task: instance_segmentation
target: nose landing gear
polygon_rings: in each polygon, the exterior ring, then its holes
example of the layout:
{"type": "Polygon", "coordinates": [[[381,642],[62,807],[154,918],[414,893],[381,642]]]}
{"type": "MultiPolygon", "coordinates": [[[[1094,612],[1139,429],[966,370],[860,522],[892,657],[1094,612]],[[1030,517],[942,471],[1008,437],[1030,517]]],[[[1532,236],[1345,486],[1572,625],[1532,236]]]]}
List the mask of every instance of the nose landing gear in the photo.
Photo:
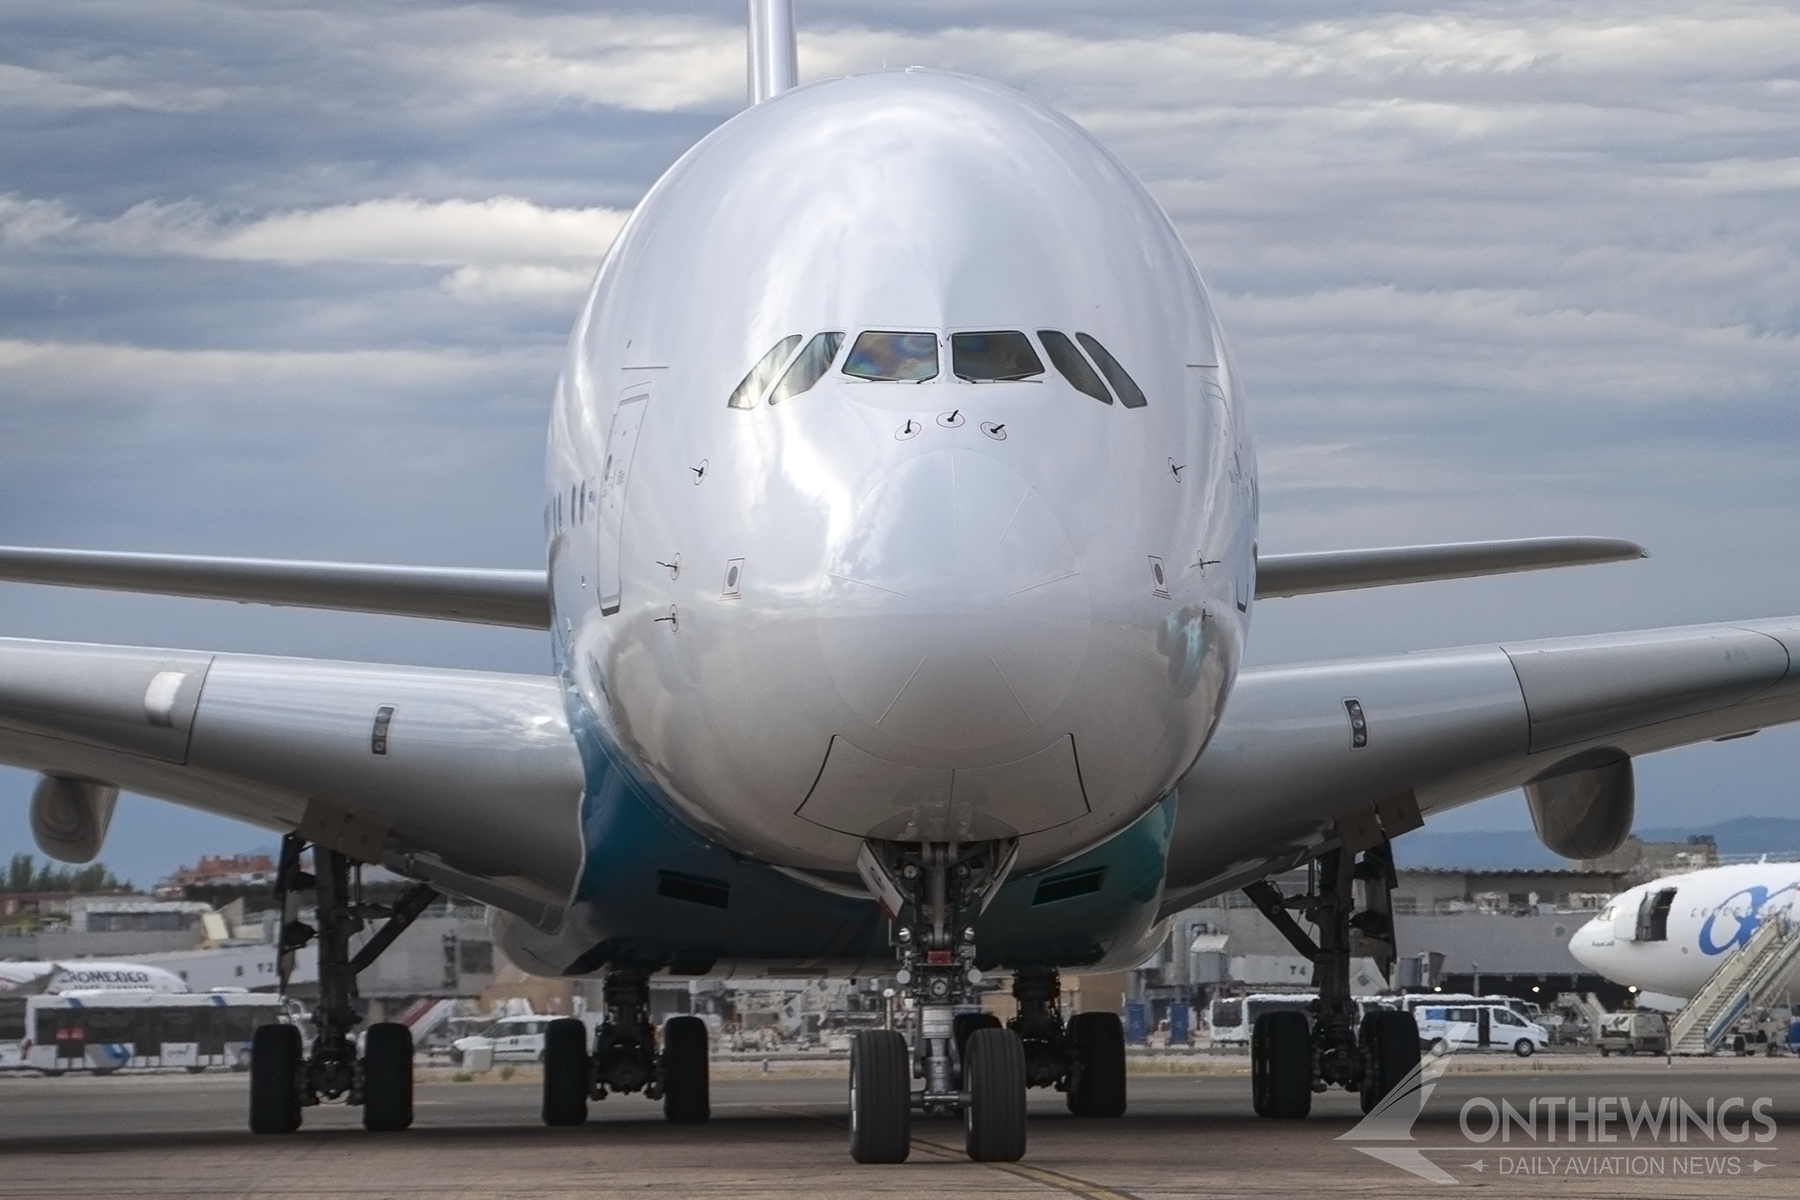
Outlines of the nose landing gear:
{"type": "Polygon", "coordinates": [[[283,838],[274,894],[283,919],[280,940],[280,980],[284,993],[297,950],[317,939],[319,999],[312,1017],[316,1035],[308,1055],[298,1027],[277,1023],[258,1027],[252,1039],[250,1125],[254,1133],[289,1133],[300,1127],[303,1108],[342,1097],[349,1104],[362,1106],[365,1129],[395,1132],[409,1127],[413,1117],[411,1032],[403,1023],[381,1022],[368,1027],[360,1054],[352,1030],[363,1020],[356,1010],[358,977],[439,895],[433,888],[418,882],[402,892],[392,907],[362,902],[359,862],[318,844],[312,847],[316,873],[302,870],[301,857],[308,844],[296,833],[283,838]],[[315,892],[318,929],[298,920],[298,893],[309,890],[315,892]],[[387,918],[374,935],[352,954],[351,940],[372,916],[387,918]]]}
{"type": "Polygon", "coordinates": [[[964,1117],[967,1151],[974,1161],[1016,1161],[1026,1149],[1025,1103],[1028,1074],[1027,1054],[1019,1033],[965,1011],[977,1003],[981,972],[975,966],[975,930],[963,920],[979,914],[1005,879],[1017,852],[1011,839],[968,843],[867,841],[858,860],[859,872],[892,921],[910,910],[915,924],[900,925],[895,934],[901,964],[894,977],[906,998],[915,1002],[920,1023],[908,1057],[903,1035],[890,1031],[861,1031],[853,1043],[850,1097],[852,1158],[860,1162],[899,1162],[907,1156],[912,1111],[964,1117]],[[912,1090],[912,1077],[924,1081],[921,1090],[912,1090]]]}

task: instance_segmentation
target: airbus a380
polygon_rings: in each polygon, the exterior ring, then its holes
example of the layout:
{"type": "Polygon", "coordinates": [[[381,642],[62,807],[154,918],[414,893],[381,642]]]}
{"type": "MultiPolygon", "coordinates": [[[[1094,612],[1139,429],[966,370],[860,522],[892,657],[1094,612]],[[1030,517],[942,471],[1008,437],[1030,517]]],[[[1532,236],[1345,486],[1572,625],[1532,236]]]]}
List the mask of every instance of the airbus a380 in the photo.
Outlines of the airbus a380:
{"type": "Polygon", "coordinates": [[[1716,973],[1728,955],[1747,944],[1767,919],[1795,920],[1800,887],[1800,862],[1762,862],[1720,866],[1664,877],[1614,895],[1600,914],[1576,931],[1569,944],[1570,953],[1584,965],[1614,981],[1639,989],[1654,1004],[1663,997],[1678,1002],[1692,998],[1716,973]]]}
{"type": "Polygon", "coordinates": [[[5,549],[0,576],[28,581],[547,628],[557,669],[548,677],[27,640],[0,642],[0,758],[44,774],[31,811],[40,847],[74,862],[97,854],[118,787],[250,821],[284,833],[280,892],[314,892],[318,926],[288,925],[289,948],[317,937],[321,979],[314,1047],[280,1024],[257,1034],[250,1125],[271,1135],[297,1128],[305,1105],[344,1096],[378,1129],[411,1123],[410,1045],[403,1027],[377,1023],[356,1048],[355,974],[441,889],[491,904],[507,955],[544,975],[605,975],[606,1020],[590,1041],[578,1021],[555,1025],[546,1052],[544,1119],[572,1125],[608,1092],[643,1092],[677,1122],[706,1119],[706,1036],[694,1017],[649,1024],[649,975],[833,973],[892,977],[914,1014],[911,1031],[859,1034],[850,1063],[851,1153],[861,1162],[905,1159],[913,1111],[961,1113],[972,1158],[1013,1159],[1025,1153],[1027,1086],[1056,1086],[1080,1116],[1118,1116],[1126,1105],[1122,1033],[1115,1015],[1060,1012],[1058,971],[1140,962],[1173,911],[1240,887],[1314,960],[1320,1015],[1275,1014],[1255,1037],[1253,1103],[1267,1117],[1304,1117],[1316,1084],[1358,1089],[1371,1105],[1417,1060],[1417,1035],[1405,1013],[1357,1024],[1348,984],[1351,947],[1391,960],[1389,841],[1449,807],[1523,785],[1545,844],[1571,857],[1604,853],[1631,827],[1633,755],[1800,718],[1800,617],[1240,670],[1254,603],[1274,597],[1640,557],[1630,542],[1578,538],[1258,556],[1256,467],[1243,400],[1204,286],[1171,223],[1139,182],[1095,139],[1057,112],[992,82],[917,69],[796,85],[794,27],[786,0],[751,3],[751,106],[700,141],[648,191],[608,254],[576,321],[553,404],[547,451],[547,570],[479,570],[5,549]],[[376,862],[419,882],[386,912],[357,903],[354,864],[376,862]],[[972,1010],[984,972],[1009,972],[1020,1015],[1004,1029],[972,1010]],[[1316,888],[1284,897],[1264,877],[1312,861],[1316,888]]]}

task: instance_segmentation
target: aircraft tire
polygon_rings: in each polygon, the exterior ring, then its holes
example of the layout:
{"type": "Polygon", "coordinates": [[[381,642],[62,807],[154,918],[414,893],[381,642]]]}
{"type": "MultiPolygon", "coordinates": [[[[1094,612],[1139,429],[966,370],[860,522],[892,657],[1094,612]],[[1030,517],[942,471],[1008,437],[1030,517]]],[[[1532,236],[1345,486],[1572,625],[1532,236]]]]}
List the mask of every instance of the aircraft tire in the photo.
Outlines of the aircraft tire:
{"type": "Polygon", "coordinates": [[[959,1061],[965,1060],[967,1040],[976,1029],[988,1028],[1001,1028],[1001,1022],[994,1014],[976,1012],[978,1013],[959,1013],[954,1016],[952,1037],[956,1048],[956,1054],[959,1061]]]}
{"type": "Polygon", "coordinates": [[[852,1159],[863,1164],[904,1162],[910,1153],[911,1085],[911,1064],[905,1037],[897,1031],[867,1030],[856,1033],[852,1042],[850,1069],[850,1138],[852,1159]]]}
{"type": "Polygon", "coordinates": [[[590,1084],[589,1074],[588,1029],[584,1022],[576,1018],[561,1018],[550,1022],[546,1033],[543,1057],[542,1120],[548,1126],[579,1126],[587,1121],[590,1084]]]}
{"type": "Polygon", "coordinates": [[[1258,1116],[1273,1119],[1303,1119],[1310,1113],[1312,1057],[1310,1025],[1304,1013],[1287,1011],[1266,1013],[1257,1018],[1252,1035],[1252,1080],[1253,1106],[1258,1116]]]}
{"type": "Polygon", "coordinates": [[[257,1134],[293,1133],[302,1122],[299,1088],[303,1049],[300,1031],[290,1024],[266,1024],[256,1028],[253,1035],[250,1068],[250,1130],[257,1134]]]}
{"type": "Polygon", "coordinates": [[[978,1162],[1012,1162],[1024,1157],[1027,1140],[1027,1066],[1022,1042],[1014,1031],[1001,1028],[975,1029],[966,1046],[963,1067],[963,1084],[969,1098],[965,1111],[966,1152],[971,1160],[978,1162]]]}
{"type": "Polygon", "coordinates": [[[1123,1023],[1117,1014],[1105,1012],[1079,1013],[1069,1021],[1068,1033],[1072,1057],[1067,1093],[1068,1110],[1076,1116],[1094,1118],[1117,1118],[1125,1115],[1127,1100],[1126,1058],[1123,1023]]]}
{"type": "Polygon", "coordinates": [[[365,1129],[376,1132],[391,1132],[407,1129],[413,1121],[413,1046],[410,1028],[398,1022],[381,1022],[370,1026],[365,1036],[363,1062],[363,1122],[365,1129]]]}
{"type": "Polygon", "coordinates": [[[1416,1022],[1411,1013],[1388,1010],[1375,1010],[1365,1016],[1361,1030],[1361,1041],[1365,1051],[1366,1070],[1360,1097],[1362,1112],[1370,1112],[1401,1082],[1420,1060],[1419,1040],[1416,1022]]]}
{"type": "Polygon", "coordinates": [[[705,1023],[696,1016],[676,1016],[669,1019],[664,1026],[662,1051],[663,1101],[665,1119],[674,1124],[699,1124],[707,1121],[710,1114],[709,1091],[709,1039],[705,1023]]]}

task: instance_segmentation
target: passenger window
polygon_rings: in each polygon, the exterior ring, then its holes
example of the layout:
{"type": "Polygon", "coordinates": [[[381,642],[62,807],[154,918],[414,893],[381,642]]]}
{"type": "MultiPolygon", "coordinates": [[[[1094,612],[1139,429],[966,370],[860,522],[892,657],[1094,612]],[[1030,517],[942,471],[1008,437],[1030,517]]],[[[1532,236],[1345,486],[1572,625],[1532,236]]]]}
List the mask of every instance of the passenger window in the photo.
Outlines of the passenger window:
{"type": "Polygon", "coordinates": [[[740,409],[749,409],[753,407],[802,340],[802,335],[796,334],[784,338],[774,346],[759,360],[729,397],[727,406],[740,409]]]}
{"type": "Polygon", "coordinates": [[[1101,379],[1066,334],[1055,330],[1039,330],[1038,334],[1052,363],[1063,377],[1076,389],[1108,405],[1114,401],[1101,379]]]}
{"type": "Polygon", "coordinates": [[[769,397],[770,405],[776,404],[810,390],[828,370],[844,340],[843,332],[827,332],[815,335],[790,365],[769,397]]]}
{"type": "Polygon", "coordinates": [[[1133,379],[1099,341],[1086,333],[1078,333],[1077,338],[1081,345],[1094,360],[1126,408],[1140,408],[1147,405],[1147,399],[1133,379]]]}
{"type": "Polygon", "coordinates": [[[842,370],[847,375],[872,381],[924,382],[938,376],[938,342],[935,334],[868,331],[859,335],[847,357],[842,370]]]}
{"type": "Polygon", "coordinates": [[[958,378],[972,382],[1021,380],[1043,374],[1043,365],[1025,334],[1015,331],[955,333],[951,338],[953,372],[958,378]]]}

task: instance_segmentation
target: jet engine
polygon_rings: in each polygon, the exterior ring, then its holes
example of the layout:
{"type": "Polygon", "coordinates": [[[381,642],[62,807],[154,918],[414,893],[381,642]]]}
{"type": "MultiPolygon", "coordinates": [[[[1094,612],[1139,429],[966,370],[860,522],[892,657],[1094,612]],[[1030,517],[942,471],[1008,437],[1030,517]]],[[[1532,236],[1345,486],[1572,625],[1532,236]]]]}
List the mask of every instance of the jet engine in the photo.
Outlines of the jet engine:
{"type": "Polygon", "coordinates": [[[1632,829],[1635,805],[1634,776],[1630,756],[1615,749],[1595,749],[1566,759],[1528,782],[1524,789],[1538,839],[1551,851],[1568,859],[1591,859],[1609,854],[1622,844],[1632,829]]]}
{"type": "Polygon", "coordinates": [[[98,857],[110,824],[119,790],[116,786],[84,779],[46,775],[39,782],[33,793],[30,809],[30,826],[37,846],[47,856],[67,863],[88,863],[98,857]]]}

